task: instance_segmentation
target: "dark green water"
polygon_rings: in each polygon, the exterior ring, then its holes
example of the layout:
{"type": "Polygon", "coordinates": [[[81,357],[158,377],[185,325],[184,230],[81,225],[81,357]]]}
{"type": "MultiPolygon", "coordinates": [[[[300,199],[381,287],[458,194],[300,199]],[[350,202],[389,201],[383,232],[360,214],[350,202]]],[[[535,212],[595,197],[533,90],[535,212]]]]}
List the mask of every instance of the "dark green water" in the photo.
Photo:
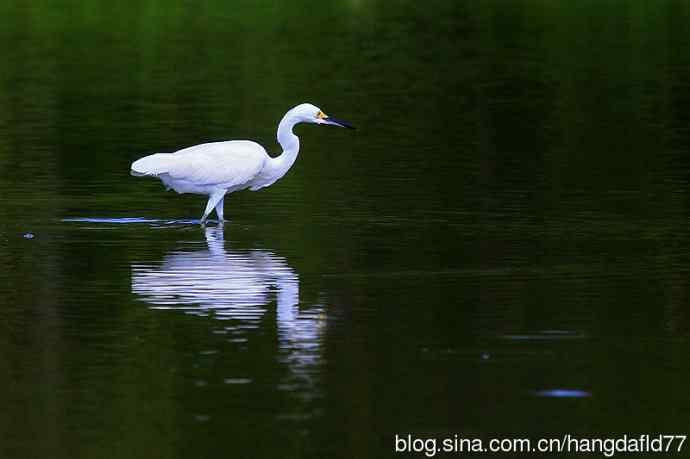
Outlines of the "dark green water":
{"type": "Polygon", "coordinates": [[[682,1],[416,1],[260,2],[250,1],[24,2],[0,2],[0,336],[0,456],[9,458],[386,457],[393,454],[395,433],[420,436],[519,437],[561,436],[610,437],[625,434],[688,434],[690,415],[689,203],[690,189],[690,4],[682,1]],[[358,126],[356,131],[300,125],[302,151],[290,174],[265,191],[237,193],[226,200],[225,228],[189,224],[203,211],[204,197],[166,193],[159,182],[129,177],[129,164],[138,157],[213,140],[254,138],[276,154],[275,128],[286,109],[307,101],[358,126]]]}

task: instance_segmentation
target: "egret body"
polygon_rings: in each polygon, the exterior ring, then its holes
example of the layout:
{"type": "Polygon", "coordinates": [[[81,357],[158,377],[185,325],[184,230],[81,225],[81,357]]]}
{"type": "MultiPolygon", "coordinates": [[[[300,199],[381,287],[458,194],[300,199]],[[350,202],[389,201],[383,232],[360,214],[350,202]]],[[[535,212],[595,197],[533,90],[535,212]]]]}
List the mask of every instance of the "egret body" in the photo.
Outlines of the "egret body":
{"type": "Polygon", "coordinates": [[[150,176],[159,178],[167,189],[172,189],[179,193],[192,193],[208,195],[208,201],[201,220],[202,225],[215,208],[219,222],[223,222],[223,212],[224,198],[226,194],[245,189],[253,191],[269,186],[286,174],[297,158],[300,146],[299,139],[293,132],[293,127],[299,123],[307,123],[333,125],[353,129],[348,123],[340,121],[326,115],[316,106],[304,103],[297,106],[288,111],[278,125],[277,139],[283,150],[282,154],[276,157],[269,156],[264,148],[256,142],[245,140],[238,140],[208,143],[190,147],[171,153],[158,153],[141,158],[131,164],[131,174],[135,176],[150,176]]]}

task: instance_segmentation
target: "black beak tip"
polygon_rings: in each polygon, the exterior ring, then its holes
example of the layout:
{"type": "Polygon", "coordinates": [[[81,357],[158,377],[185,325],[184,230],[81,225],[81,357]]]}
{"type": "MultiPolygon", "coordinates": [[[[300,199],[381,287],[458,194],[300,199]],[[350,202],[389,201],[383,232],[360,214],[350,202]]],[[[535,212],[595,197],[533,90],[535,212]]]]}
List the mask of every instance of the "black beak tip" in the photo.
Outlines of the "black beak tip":
{"type": "Polygon", "coordinates": [[[354,126],[347,122],[337,119],[330,117],[327,119],[332,122],[337,124],[338,126],[353,130],[357,129],[354,126]]]}

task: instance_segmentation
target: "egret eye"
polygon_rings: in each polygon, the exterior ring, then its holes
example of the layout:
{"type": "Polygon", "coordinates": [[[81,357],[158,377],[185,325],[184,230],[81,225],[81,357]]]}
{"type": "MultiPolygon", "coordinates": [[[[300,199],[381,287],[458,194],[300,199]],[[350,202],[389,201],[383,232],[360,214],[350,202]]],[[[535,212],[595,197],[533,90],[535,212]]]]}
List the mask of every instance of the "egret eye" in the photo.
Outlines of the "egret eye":
{"type": "Polygon", "coordinates": [[[323,119],[327,118],[327,115],[321,111],[319,111],[316,116],[319,119],[323,119]]]}

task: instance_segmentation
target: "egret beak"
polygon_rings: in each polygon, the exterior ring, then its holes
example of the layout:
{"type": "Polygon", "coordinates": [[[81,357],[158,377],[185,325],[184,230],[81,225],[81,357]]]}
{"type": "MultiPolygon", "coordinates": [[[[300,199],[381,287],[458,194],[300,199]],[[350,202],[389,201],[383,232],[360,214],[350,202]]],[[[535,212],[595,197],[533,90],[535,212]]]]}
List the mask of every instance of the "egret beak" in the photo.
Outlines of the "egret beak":
{"type": "Polygon", "coordinates": [[[325,124],[328,124],[346,128],[355,130],[355,127],[347,122],[343,121],[331,117],[327,117],[323,120],[325,124]]]}
{"type": "Polygon", "coordinates": [[[319,124],[324,124],[333,125],[350,129],[355,129],[355,127],[348,123],[328,116],[323,112],[319,112],[317,116],[319,124]]]}

